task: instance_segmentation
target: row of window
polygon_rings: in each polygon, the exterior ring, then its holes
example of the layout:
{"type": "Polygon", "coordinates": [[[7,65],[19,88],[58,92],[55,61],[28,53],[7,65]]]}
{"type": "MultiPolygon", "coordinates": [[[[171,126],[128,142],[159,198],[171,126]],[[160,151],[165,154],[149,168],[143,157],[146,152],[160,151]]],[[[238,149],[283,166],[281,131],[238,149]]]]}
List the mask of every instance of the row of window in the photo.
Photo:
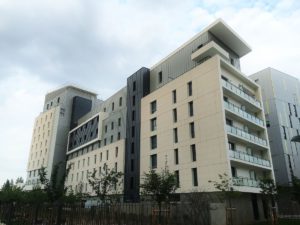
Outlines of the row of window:
{"type": "MultiPolygon", "coordinates": [[[[119,97],[119,102],[118,103],[120,108],[123,104],[123,98],[121,97],[119,97]]],[[[114,111],[115,109],[115,102],[112,102],[111,106],[111,110],[114,111]]],[[[103,111],[106,112],[107,110],[106,106],[105,108],[104,106],[103,111]]]]}
{"type": "MultiPolygon", "coordinates": [[[[150,137],[150,147],[152,150],[157,148],[157,135],[154,135],[150,137]]],[[[190,122],[189,125],[189,130],[190,138],[195,138],[195,127],[194,122],[190,122]]],[[[178,143],[179,139],[178,134],[178,128],[176,127],[177,128],[173,128],[173,141],[174,143],[178,143]]]]}
{"type": "MultiPolygon", "coordinates": [[[[90,157],[85,158],[81,160],[78,160],[77,163],[77,169],[79,169],[85,167],[85,161],[88,167],[90,164],[90,157]]],[[[115,149],[115,158],[117,158],[119,153],[119,150],[117,146],[115,149]]],[[[102,162],[104,157],[103,158],[103,154],[102,151],[99,155],[99,162],[102,162]]],[[[97,164],[97,160],[98,158],[96,153],[93,158],[93,163],[96,164],[97,164]]],[[[109,150],[106,150],[106,160],[109,160],[109,150]]],[[[72,167],[73,171],[75,169],[74,165],[73,163],[72,167]]]]}
{"type": "MultiPolygon", "coordinates": [[[[35,142],[37,138],[37,142],[38,141],[41,139],[41,135],[39,134],[37,137],[34,132],[34,135],[33,142],[35,142]]],[[[47,135],[48,138],[50,135],[50,130],[48,130],[47,135]]],[[[45,132],[43,132],[42,137],[43,140],[45,137],[45,132]]]]}
{"type": "MultiPolygon", "coordinates": [[[[47,107],[47,110],[51,107],[53,106],[53,101],[51,101],[50,104],[48,102],[46,109],[47,107]]],[[[56,100],[56,103],[59,104],[60,102],[60,98],[59,96],[56,100]]]]}
{"type": "MultiPolygon", "coordinates": [[[[85,177],[87,180],[92,173],[97,173],[95,174],[99,177],[103,176],[103,173],[107,173],[108,168],[107,165],[104,165],[103,168],[100,166],[98,171],[96,171],[96,168],[93,168],[93,172],[88,170],[87,169],[85,173],[84,169],[82,172],[81,170],[81,179],[79,180],[83,181],[85,177]]],[[[113,170],[114,169],[117,173],[118,169],[118,165],[117,162],[115,162],[113,170]]],[[[70,182],[73,182],[74,178],[74,174],[70,174],[70,182]]],[[[76,180],[78,183],[79,179],[79,176],[80,172],[77,172],[76,175],[76,180]]]]}
{"type": "MultiPolygon", "coordinates": [[[[192,182],[193,186],[198,186],[198,181],[197,168],[193,168],[191,169],[192,177],[192,182]]],[[[156,169],[157,167],[157,154],[154,154],[150,156],[150,161],[151,167],[152,169],[156,169]]],[[[174,172],[176,177],[177,185],[177,187],[180,187],[180,181],[179,170],[175,170],[174,172]]]]}
{"type": "MultiPolygon", "coordinates": [[[[35,126],[36,128],[39,124],[43,124],[43,117],[41,117],[39,122],[39,119],[36,120],[35,126]]],[[[47,113],[45,116],[45,121],[47,121],[48,117],[47,113]]],[[[50,113],[50,120],[52,117],[52,113],[50,113]]]]}
{"type": "MultiPolygon", "coordinates": [[[[114,127],[114,121],[112,121],[110,127],[111,130],[114,130],[115,125],[114,127]]],[[[118,127],[121,127],[121,118],[118,118],[118,127]]],[[[105,125],[105,129],[104,130],[106,134],[108,131],[108,125],[105,125]]]]}

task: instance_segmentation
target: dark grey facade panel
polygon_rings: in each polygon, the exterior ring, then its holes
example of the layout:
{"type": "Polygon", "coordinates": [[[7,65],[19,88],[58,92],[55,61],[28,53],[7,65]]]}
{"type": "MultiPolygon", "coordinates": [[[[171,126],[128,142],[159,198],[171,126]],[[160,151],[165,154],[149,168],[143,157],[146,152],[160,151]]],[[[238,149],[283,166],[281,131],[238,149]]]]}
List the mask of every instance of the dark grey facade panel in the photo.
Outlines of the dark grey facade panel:
{"type": "Polygon", "coordinates": [[[75,130],[74,131],[70,133],[68,151],[70,151],[87,143],[97,138],[98,136],[98,130],[99,116],[96,116],[96,117],[83,124],[75,130]]]}
{"type": "Polygon", "coordinates": [[[140,138],[141,116],[141,99],[149,93],[150,87],[149,82],[150,70],[143,67],[132,75],[127,79],[127,108],[126,131],[126,138],[125,161],[124,198],[125,201],[132,201],[134,202],[139,201],[139,189],[140,167],[140,138]],[[132,116],[134,111],[134,117],[132,116]]]}
{"type": "Polygon", "coordinates": [[[80,118],[86,114],[91,111],[92,105],[92,101],[88,99],[79,96],[75,96],[73,99],[72,110],[71,120],[70,127],[70,131],[78,125],[77,122],[80,118]]]}

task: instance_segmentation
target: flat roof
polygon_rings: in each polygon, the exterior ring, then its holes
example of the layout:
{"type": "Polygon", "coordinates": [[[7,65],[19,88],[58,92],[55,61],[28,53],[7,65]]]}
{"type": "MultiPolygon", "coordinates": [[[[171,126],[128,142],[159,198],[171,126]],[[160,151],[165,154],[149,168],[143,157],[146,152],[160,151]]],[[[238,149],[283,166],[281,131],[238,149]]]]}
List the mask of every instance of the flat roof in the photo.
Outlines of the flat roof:
{"type": "Polygon", "coordinates": [[[189,40],[183,44],[178,48],[175,50],[158,62],[151,67],[151,70],[176,53],[191,43],[198,38],[203,34],[207,32],[211,33],[231,49],[240,57],[242,57],[251,51],[251,47],[229,26],[227,25],[223,19],[219,18],[189,40]]]}

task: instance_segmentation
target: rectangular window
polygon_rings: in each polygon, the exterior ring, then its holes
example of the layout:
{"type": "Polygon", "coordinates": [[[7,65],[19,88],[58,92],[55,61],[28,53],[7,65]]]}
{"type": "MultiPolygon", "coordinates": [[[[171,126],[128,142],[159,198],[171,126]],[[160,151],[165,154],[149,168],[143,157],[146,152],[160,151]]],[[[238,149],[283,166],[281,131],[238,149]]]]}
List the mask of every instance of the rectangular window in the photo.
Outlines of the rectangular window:
{"type": "Polygon", "coordinates": [[[151,131],[155,131],[156,129],[156,120],[157,122],[156,118],[154,118],[150,120],[151,125],[150,123],[151,129],[151,131]]]}
{"type": "Polygon", "coordinates": [[[175,107],[173,110],[173,122],[176,123],[177,121],[177,110],[175,107]]]}
{"type": "Polygon", "coordinates": [[[191,157],[192,161],[196,161],[196,145],[194,144],[193,143],[190,147],[191,153],[191,157]]]}
{"type": "Polygon", "coordinates": [[[136,120],[135,119],[135,110],[133,110],[132,113],[132,121],[136,120]]]}
{"type": "Polygon", "coordinates": [[[174,161],[177,166],[179,164],[179,160],[178,149],[174,149],[174,161]]]}
{"type": "Polygon", "coordinates": [[[97,160],[97,155],[94,155],[94,164],[96,164],[97,160]]]}
{"type": "Polygon", "coordinates": [[[114,128],[114,122],[111,122],[111,130],[115,129],[114,128]]]}
{"type": "Polygon", "coordinates": [[[231,167],[232,178],[233,177],[237,177],[236,168],[235,167],[231,167]]]}
{"type": "Polygon", "coordinates": [[[135,146],[133,141],[131,144],[131,154],[134,154],[135,150],[135,146]]]}
{"type": "Polygon", "coordinates": [[[110,159],[109,158],[109,151],[107,149],[106,154],[106,160],[110,159]]]}
{"type": "Polygon", "coordinates": [[[118,170],[117,166],[117,162],[115,162],[115,172],[119,171],[118,170]]]}
{"type": "Polygon", "coordinates": [[[174,171],[174,172],[176,180],[176,187],[179,188],[180,186],[180,181],[179,174],[179,170],[178,170],[174,171]]]}
{"type": "Polygon", "coordinates": [[[119,100],[119,106],[122,106],[122,97],[120,97],[119,100]]]}
{"type": "Polygon", "coordinates": [[[134,169],[134,159],[131,159],[131,170],[133,173],[134,169]]]}
{"type": "Polygon", "coordinates": [[[130,189],[133,189],[134,187],[134,178],[132,176],[130,179],[130,189]]]}
{"type": "Polygon", "coordinates": [[[197,168],[192,168],[192,176],[193,186],[198,186],[198,179],[197,172],[197,168]]]}
{"type": "Polygon", "coordinates": [[[119,118],[118,121],[118,126],[121,126],[121,118],[119,118]]]}
{"type": "Polygon", "coordinates": [[[283,134],[285,141],[287,138],[286,131],[284,126],[282,126],[283,130],[283,134]]]}
{"type": "Polygon", "coordinates": [[[151,144],[150,142],[151,146],[151,149],[156,149],[157,147],[157,136],[155,135],[153,136],[150,137],[151,144]]]}
{"type": "Polygon", "coordinates": [[[110,139],[110,143],[113,143],[113,135],[111,135],[110,139]]]}
{"type": "Polygon", "coordinates": [[[192,96],[192,82],[191,81],[187,83],[188,91],[188,96],[192,96]]]}
{"type": "Polygon", "coordinates": [[[172,102],[175,103],[177,102],[176,90],[173,90],[172,93],[172,102]]]}
{"type": "Polygon", "coordinates": [[[105,133],[107,133],[107,125],[105,125],[105,133]]]}
{"type": "Polygon", "coordinates": [[[115,156],[117,159],[118,155],[118,147],[116,147],[115,150],[115,156]]]}
{"type": "Polygon", "coordinates": [[[104,146],[106,146],[106,137],[104,140],[104,146]]]}
{"type": "Polygon", "coordinates": [[[134,100],[136,100],[135,96],[132,96],[132,105],[135,106],[136,101],[134,100]]]}
{"type": "Polygon", "coordinates": [[[102,151],[100,154],[100,161],[102,161],[102,151]]]}
{"type": "Polygon", "coordinates": [[[294,106],[294,112],[296,117],[298,117],[296,105],[292,105],[294,106]]]}
{"type": "Polygon", "coordinates": [[[235,144],[231,142],[228,142],[229,146],[230,151],[231,150],[235,150],[235,144]]]}
{"type": "Polygon", "coordinates": [[[112,104],[112,111],[114,111],[114,101],[112,104]]]}
{"type": "Polygon", "coordinates": [[[89,166],[90,160],[89,156],[87,159],[87,166],[89,166]]]}
{"type": "Polygon", "coordinates": [[[290,103],[288,103],[289,113],[289,115],[292,115],[291,107],[290,103]]]}
{"type": "Polygon", "coordinates": [[[194,122],[191,122],[189,125],[190,130],[190,134],[191,138],[195,138],[195,133],[194,122]]]}
{"type": "Polygon", "coordinates": [[[122,133],[118,132],[118,140],[122,139],[121,138],[121,134],[122,133]]]}
{"type": "Polygon", "coordinates": [[[130,136],[134,137],[135,135],[135,126],[132,126],[131,133],[132,135],[130,136]]]}
{"type": "Polygon", "coordinates": [[[136,81],[134,81],[133,84],[133,91],[137,90],[136,89],[136,81]]]}
{"type": "Polygon", "coordinates": [[[290,115],[289,117],[290,127],[293,128],[292,119],[290,115]]]}
{"type": "Polygon", "coordinates": [[[161,70],[158,74],[158,79],[159,83],[162,83],[162,72],[161,70]]]}
{"type": "Polygon", "coordinates": [[[151,157],[150,159],[151,163],[150,161],[151,167],[151,169],[153,169],[157,168],[157,154],[152,155],[149,157],[151,157]]]}
{"type": "Polygon", "coordinates": [[[192,117],[194,115],[193,108],[193,101],[192,101],[188,103],[189,112],[189,116],[192,117]]]}
{"type": "Polygon", "coordinates": [[[151,112],[153,115],[154,111],[155,113],[157,109],[157,105],[156,101],[157,100],[153,101],[150,103],[151,108],[151,112]]]}
{"type": "Polygon", "coordinates": [[[174,143],[178,143],[178,132],[177,128],[173,128],[173,137],[174,143]]]}

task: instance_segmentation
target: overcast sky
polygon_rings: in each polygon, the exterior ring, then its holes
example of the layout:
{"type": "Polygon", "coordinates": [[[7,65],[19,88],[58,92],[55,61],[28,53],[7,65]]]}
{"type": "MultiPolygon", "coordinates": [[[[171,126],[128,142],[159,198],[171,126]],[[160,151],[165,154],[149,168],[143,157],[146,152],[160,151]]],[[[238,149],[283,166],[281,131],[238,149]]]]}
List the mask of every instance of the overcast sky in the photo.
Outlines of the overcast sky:
{"type": "Polygon", "coordinates": [[[222,18],[252,47],[252,51],[241,60],[242,70],[247,76],[267,67],[272,67],[300,78],[300,0],[265,1],[243,0],[109,0],[5,0],[0,0],[0,160],[0,185],[8,178],[13,179],[19,176],[25,177],[26,166],[29,152],[34,119],[41,112],[45,93],[65,84],[78,84],[83,87],[98,93],[100,98],[105,99],[125,85],[127,77],[143,66],[150,67],[159,60],[218,18],[222,18]]]}

